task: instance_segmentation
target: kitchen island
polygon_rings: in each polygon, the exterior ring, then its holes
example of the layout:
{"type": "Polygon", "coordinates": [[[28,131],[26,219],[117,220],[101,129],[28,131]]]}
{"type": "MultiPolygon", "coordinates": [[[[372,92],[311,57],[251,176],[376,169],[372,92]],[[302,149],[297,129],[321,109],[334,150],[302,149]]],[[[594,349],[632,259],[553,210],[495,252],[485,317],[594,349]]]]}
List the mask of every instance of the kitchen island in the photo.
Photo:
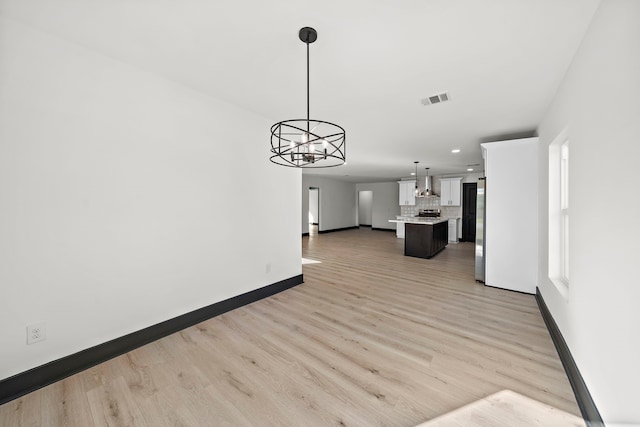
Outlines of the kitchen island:
{"type": "Polygon", "coordinates": [[[446,247],[448,240],[448,219],[420,219],[410,220],[390,220],[390,222],[403,222],[405,230],[404,255],[409,256],[423,258],[431,258],[446,247]]]}

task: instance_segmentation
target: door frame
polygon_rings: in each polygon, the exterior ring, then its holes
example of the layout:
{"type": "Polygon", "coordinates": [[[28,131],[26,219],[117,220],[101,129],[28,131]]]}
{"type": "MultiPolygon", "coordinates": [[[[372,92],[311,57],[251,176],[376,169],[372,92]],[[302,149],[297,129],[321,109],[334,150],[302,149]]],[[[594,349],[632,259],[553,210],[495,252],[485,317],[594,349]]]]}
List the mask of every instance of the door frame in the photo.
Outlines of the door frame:
{"type": "MultiPolygon", "coordinates": [[[[474,199],[477,204],[477,182],[469,182],[467,183],[463,183],[462,198],[462,229],[461,242],[475,242],[475,231],[473,234],[474,239],[470,239],[468,232],[465,235],[465,230],[469,230],[465,228],[465,212],[469,207],[467,203],[465,203],[466,199],[466,195],[467,191],[473,191],[474,195],[475,195],[474,199]]],[[[474,215],[474,220],[470,223],[472,223],[472,227],[475,227],[475,219],[477,216],[477,210],[474,215]]]]}

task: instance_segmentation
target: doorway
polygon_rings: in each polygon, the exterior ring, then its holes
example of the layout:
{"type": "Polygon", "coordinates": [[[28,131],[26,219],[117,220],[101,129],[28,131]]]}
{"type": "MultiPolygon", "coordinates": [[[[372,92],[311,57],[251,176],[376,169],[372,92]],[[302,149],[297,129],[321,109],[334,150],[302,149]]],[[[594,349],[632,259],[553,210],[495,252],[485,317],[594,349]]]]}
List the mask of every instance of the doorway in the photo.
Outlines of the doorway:
{"type": "Polygon", "coordinates": [[[359,191],[358,196],[358,222],[359,226],[366,227],[372,227],[372,205],[373,191],[359,191]]]}
{"type": "Polygon", "coordinates": [[[309,234],[312,235],[318,234],[319,224],[319,187],[309,187],[308,208],[308,212],[309,234]]]}
{"type": "Polygon", "coordinates": [[[475,242],[476,232],[476,210],[477,188],[477,183],[463,183],[463,195],[462,218],[462,236],[461,241],[466,242],[475,242]]]}

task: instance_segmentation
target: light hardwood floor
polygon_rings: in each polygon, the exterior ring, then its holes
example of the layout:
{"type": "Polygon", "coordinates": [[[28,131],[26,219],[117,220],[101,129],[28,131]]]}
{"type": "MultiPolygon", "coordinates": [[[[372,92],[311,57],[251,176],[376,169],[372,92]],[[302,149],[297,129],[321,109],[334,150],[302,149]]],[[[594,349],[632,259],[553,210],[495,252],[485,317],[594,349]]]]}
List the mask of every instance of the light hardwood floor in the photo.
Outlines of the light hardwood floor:
{"type": "Polygon", "coordinates": [[[303,266],[305,284],[201,323],[1,406],[0,426],[260,426],[279,425],[302,426],[414,426],[502,390],[510,390],[572,414],[580,415],[572,392],[533,296],[482,286],[473,280],[473,244],[451,245],[431,260],[404,257],[402,243],[394,233],[361,229],[303,237],[303,257],[323,262],[303,266]]]}

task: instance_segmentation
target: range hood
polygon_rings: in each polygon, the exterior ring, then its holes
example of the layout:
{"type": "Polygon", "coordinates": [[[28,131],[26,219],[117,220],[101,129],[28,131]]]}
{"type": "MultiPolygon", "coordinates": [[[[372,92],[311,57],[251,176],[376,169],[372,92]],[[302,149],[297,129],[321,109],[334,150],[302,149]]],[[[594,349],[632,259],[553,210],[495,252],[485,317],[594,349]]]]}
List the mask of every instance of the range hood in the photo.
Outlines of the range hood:
{"type": "MultiPolygon", "coordinates": [[[[424,186],[418,186],[424,190],[420,191],[417,197],[419,197],[438,196],[434,193],[432,185],[432,177],[428,175],[428,172],[429,168],[425,168],[426,170],[426,176],[424,177],[424,186]]],[[[422,180],[421,176],[420,181],[422,180]]]]}
{"type": "Polygon", "coordinates": [[[418,161],[414,161],[415,167],[415,173],[411,173],[414,175],[415,187],[415,198],[421,198],[433,196],[437,196],[433,191],[432,183],[431,178],[429,175],[429,168],[425,168],[426,172],[425,176],[423,177],[418,176],[418,161]],[[424,183],[424,185],[420,184],[424,183]]]}

